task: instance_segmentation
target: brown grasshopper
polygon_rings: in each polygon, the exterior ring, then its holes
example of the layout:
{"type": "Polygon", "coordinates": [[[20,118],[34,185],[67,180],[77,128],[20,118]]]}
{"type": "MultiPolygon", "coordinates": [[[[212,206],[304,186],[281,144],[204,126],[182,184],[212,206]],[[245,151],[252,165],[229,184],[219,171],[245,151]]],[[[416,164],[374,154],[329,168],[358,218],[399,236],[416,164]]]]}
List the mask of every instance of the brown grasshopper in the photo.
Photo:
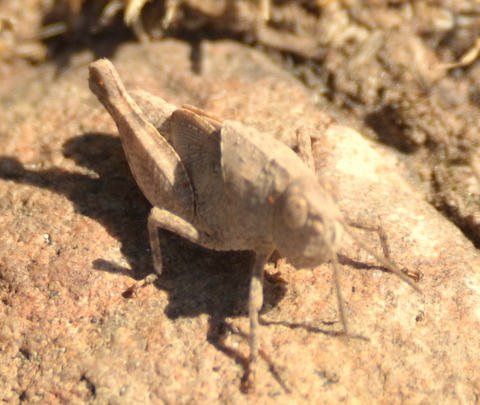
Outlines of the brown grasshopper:
{"type": "Polygon", "coordinates": [[[252,273],[248,305],[250,324],[250,379],[253,383],[258,355],[258,314],[263,302],[263,274],[265,264],[275,250],[297,268],[313,267],[329,260],[333,262],[335,283],[341,320],[346,334],[349,333],[344,302],[342,298],[336,251],[343,230],[347,231],[358,244],[387,268],[418,291],[412,280],[386,259],[378,255],[353,232],[342,216],[330,192],[320,184],[312,168],[310,139],[307,131],[298,131],[300,152],[307,164],[292,150],[275,138],[235,121],[221,121],[194,107],[177,108],[156,97],[141,91],[127,93],[113,65],[105,59],[90,64],[89,87],[113,118],[118,128],[130,167],[140,188],[153,206],[148,221],[149,232],[155,271],[161,274],[162,264],[158,228],[166,229],[204,247],[216,250],[252,250],[257,254],[252,273]]]}

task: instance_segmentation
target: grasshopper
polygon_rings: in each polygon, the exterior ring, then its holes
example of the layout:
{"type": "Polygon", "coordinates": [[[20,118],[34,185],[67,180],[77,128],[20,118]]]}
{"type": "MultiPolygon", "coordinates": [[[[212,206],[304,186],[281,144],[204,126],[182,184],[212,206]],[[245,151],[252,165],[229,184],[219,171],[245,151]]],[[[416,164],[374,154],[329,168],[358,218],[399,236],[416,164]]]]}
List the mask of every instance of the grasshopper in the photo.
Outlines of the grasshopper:
{"type": "Polygon", "coordinates": [[[162,262],[158,228],[166,229],[204,247],[216,250],[253,250],[257,257],[252,269],[248,306],[250,325],[250,343],[249,379],[254,382],[259,346],[258,342],[259,314],[263,301],[263,275],[266,262],[275,250],[297,268],[310,268],[330,260],[333,264],[336,290],[341,320],[347,337],[349,332],[344,301],[342,296],[336,251],[344,231],[348,232],[359,245],[388,269],[418,291],[418,287],[390,261],[376,253],[356,235],[341,214],[332,193],[318,181],[313,169],[310,138],[306,130],[297,131],[302,159],[290,148],[273,137],[236,121],[221,121],[198,109],[188,106],[178,108],[141,90],[127,93],[113,65],[105,58],[89,65],[89,87],[111,115],[117,126],[130,167],[141,190],[153,206],[148,219],[148,227],[155,271],[161,274],[162,262]]]}

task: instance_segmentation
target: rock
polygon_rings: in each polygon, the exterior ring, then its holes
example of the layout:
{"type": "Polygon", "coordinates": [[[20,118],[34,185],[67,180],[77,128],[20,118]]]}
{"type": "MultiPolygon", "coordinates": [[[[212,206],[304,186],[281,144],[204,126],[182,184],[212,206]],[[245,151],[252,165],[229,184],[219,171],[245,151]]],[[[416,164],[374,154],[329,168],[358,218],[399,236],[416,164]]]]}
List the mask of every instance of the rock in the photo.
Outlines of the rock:
{"type": "MultiPolygon", "coordinates": [[[[1,296],[0,341],[0,397],[4,402],[79,403],[251,403],[274,404],[311,403],[472,403],[480,394],[479,331],[479,254],[460,232],[427,203],[410,178],[408,169],[394,152],[367,140],[354,131],[327,118],[327,103],[321,103],[283,69],[255,50],[227,41],[203,43],[200,75],[192,73],[189,44],[168,40],[151,45],[122,45],[112,59],[127,87],[147,90],[175,104],[193,104],[223,118],[246,122],[271,133],[293,146],[295,129],[304,123],[322,128],[314,145],[317,173],[337,184],[341,209],[349,216],[360,216],[384,227],[392,260],[402,268],[423,275],[419,283],[423,296],[380,267],[346,236],[340,252],[344,295],[354,336],[346,340],[341,331],[330,263],[311,270],[295,270],[290,265],[266,268],[266,296],[260,333],[262,354],[255,393],[243,394],[240,390],[248,355],[246,303],[251,255],[243,252],[212,252],[192,245],[171,234],[163,233],[167,266],[159,280],[128,299],[121,294],[152,271],[146,224],[149,206],[130,174],[113,122],[87,88],[87,64],[92,58],[86,52],[60,73],[51,65],[43,65],[2,90],[2,121],[0,125],[0,292],[1,296]]],[[[380,243],[376,233],[361,233],[380,252],[380,243]]]]}

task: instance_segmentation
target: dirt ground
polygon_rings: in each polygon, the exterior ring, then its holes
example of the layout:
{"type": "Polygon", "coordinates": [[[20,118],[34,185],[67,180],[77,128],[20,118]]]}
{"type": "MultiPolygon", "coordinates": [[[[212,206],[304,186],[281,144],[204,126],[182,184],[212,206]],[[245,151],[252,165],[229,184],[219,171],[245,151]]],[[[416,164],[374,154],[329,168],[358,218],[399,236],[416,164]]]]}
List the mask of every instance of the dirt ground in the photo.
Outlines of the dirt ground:
{"type": "MultiPolygon", "coordinates": [[[[0,397],[4,403],[300,403],[478,403],[480,398],[479,327],[480,258],[476,249],[480,243],[478,129],[480,4],[473,1],[232,1],[197,0],[141,2],[6,0],[0,3],[0,352],[0,397]],[[245,394],[241,390],[248,357],[246,304],[251,256],[248,252],[210,252],[165,232],[166,271],[155,284],[141,289],[136,297],[124,298],[126,289],[153,271],[145,222],[150,208],[131,175],[113,122],[87,87],[87,64],[102,56],[114,62],[128,89],[145,89],[176,105],[193,104],[223,118],[249,123],[293,146],[295,129],[303,124],[317,127],[323,135],[314,142],[316,172],[337,184],[340,208],[349,216],[360,215],[381,223],[387,234],[393,261],[423,277],[417,283],[424,293],[419,295],[380,267],[346,237],[339,253],[348,313],[356,337],[347,339],[341,333],[330,264],[298,272],[289,265],[268,265],[260,340],[263,352],[256,392],[245,394]]],[[[362,235],[375,247],[380,241],[369,233],[362,235]]]]}

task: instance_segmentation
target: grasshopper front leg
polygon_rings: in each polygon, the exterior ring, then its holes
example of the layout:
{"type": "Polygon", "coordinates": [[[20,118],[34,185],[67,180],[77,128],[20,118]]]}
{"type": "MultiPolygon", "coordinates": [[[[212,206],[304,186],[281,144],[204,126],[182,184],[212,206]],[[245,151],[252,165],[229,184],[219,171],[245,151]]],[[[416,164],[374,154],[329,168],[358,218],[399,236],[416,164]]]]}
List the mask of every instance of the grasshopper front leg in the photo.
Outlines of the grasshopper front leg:
{"type": "Polygon", "coordinates": [[[252,271],[250,286],[248,306],[250,326],[250,335],[249,339],[250,349],[250,354],[249,365],[246,384],[247,384],[247,390],[250,390],[254,388],[255,379],[258,360],[259,345],[258,341],[259,321],[259,313],[263,304],[263,290],[264,268],[269,258],[273,252],[272,250],[266,251],[256,251],[256,259],[252,271]]]}

